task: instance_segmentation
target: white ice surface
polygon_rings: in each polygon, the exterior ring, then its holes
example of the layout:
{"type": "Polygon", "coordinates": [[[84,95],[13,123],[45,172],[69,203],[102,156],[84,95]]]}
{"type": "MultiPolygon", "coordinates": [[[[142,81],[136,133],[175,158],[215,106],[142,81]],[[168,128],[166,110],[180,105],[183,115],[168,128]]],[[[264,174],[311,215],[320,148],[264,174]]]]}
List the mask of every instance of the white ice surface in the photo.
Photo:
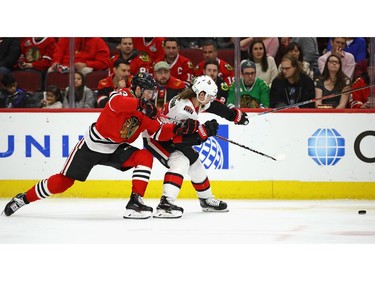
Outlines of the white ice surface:
{"type": "MultiPolygon", "coordinates": [[[[177,203],[185,209],[183,217],[179,219],[166,219],[126,220],[122,218],[127,199],[62,199],[48,198],[30,204],[22,208],[10,217],[0,216],[0,243],[143,243],[280,243],[375,243],[375,201],[355,200],[290,201],[266,200],[226,200],[230,211],[226,213],[205,213],[201,211],[198,200],[178,200],[177,203]],[[357,211],[363,209],[368,212],[364,215],[359,215],[357,211]]],[[[155,208],[159,200],[146,198],[145,203],[155,208]]],[[[1,211],[9,200],[0,200],[1,211]]]]}
{"type": "MultiPolygon", "coordinates": [[[[373,264],[375,237],[375,201],[359,200],[286,201],[282,200],[225,200],[231,210],[227,213],[205,213],[201,211],[198,200],[180,200],[176,202],[186,210],[181,219],[167,219],[127,220],[122,218],[127,199],[64,199],[48,198],[23,207],[10,217],[0,216],[0,264],[4,265],[0,271],[0,280],[6,280],[1,274],[12,274],[21,267],[33,271],[38,268],[38,278],[31,280],[129,280],[121,277],[123,271],[137,278],[137,270],[142,272],[143,280],[167,280],[161,272],[166,271],[171,275],[182,274],[182,280],[190,280],[198,275],[197,281],[209,279],[226,280],[375,280],[368,273],[373,264]],[[49,279],[51,273],[43,275],[47,269],[54,271],[62,265],[67,271],[60,271],[53,279],[49,279]],[[366,210],[367,214],[359,215],[357,210],[366,210]],[[323,270],[327,278],[320,279],[323,270]]],[[[159,200],[146,198],[145,203],[155,208],[159,200]]],[[[0,199],[1,211],[9,200],[0,199]]]]}

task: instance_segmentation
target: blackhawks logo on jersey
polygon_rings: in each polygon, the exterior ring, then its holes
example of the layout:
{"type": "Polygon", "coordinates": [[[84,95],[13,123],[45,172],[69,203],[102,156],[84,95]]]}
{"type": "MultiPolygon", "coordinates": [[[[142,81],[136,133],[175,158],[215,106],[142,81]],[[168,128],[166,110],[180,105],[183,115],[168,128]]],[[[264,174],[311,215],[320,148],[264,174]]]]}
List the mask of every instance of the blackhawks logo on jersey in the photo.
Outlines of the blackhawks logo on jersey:
{"type": "Polygon", "coordinates": [[[233,67],[229,64],[228,63],[223,66],[228,70],[231,71],[233,70],[233,67]]]}
{"type": "Polygon", "coordinates": [[[120,136],[121,138],[128,139],[132,137],[139,127],[139,121],[137,117],[133,116],[131,118],[127,119],[123,125],[121,130],[120,131],[120,136]]]}
{"type": "Polygon", "coordinates": [[[144,52],[142,52],[139,56],[140,59],[144,62],[150,62],[150,59],[148,54],[144,52]]]}

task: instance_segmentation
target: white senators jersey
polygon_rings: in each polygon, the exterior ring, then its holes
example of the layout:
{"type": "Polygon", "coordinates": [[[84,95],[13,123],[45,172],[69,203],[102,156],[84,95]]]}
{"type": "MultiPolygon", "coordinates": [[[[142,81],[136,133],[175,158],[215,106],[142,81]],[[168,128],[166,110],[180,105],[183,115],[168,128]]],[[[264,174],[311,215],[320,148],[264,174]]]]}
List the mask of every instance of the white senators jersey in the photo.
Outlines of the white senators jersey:
{"type": "Polygon", "coordinates": [[[163,114],[173,119],[181,120],[185,120],[189,118],[196,120],[198,120],[198,114],[197,110],[194,106],[190,99],[178,99],[178,96],[175,96],[167,103],[163,106],[162,110],[162,114],[163,114]]]}

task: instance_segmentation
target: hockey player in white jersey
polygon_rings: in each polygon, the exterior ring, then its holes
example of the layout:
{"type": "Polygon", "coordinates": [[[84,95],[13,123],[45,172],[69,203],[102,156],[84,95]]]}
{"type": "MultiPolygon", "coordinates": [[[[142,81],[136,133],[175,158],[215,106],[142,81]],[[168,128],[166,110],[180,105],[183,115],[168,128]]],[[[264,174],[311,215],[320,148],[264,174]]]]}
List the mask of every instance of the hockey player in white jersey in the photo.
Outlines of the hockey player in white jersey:
{"type": "Polygon", "coordinates": [[[165,116],[164,121],[176,122],[180,125],[181,134],[170,141],[164,142],[156,141],[150,138],[144,137],[144,142],[145,146],[168,170],[164,176],[163,187],[163,193],[159,204],[153,216],[157,218],[178,218],[182,216],[184,209],[175,204],[185,176],[189,175],[193,186],[196,191],[203,211],[208,212],[228,212],[227,204],[223,201],[214,198],[208,177],[204,167],[200,161],[198,152],[194,149],[193,145],[198,145],[207,140],[211,136],[216,136],[218,128],[218,122],[214,119],[207,121],[203,124],[199,124],[198,117],[199,113],[205,111],[215,114],[235,123],[241,125],[248,125],[248,120],[247,115],[236,108],[228,108],[226,105],[215,99],[217,94],[218,89],[213,79],[205,74],[196,78],[191,88],[187,88],[181,93],[170,100],[161,110],[161,120],[165,116]],[[196,133],[191,135],[187,135],[182,132],[187,131],[196,131],[196,133]],[[180,121],[189,120],[190,122],[181,123],[180,121]]]}

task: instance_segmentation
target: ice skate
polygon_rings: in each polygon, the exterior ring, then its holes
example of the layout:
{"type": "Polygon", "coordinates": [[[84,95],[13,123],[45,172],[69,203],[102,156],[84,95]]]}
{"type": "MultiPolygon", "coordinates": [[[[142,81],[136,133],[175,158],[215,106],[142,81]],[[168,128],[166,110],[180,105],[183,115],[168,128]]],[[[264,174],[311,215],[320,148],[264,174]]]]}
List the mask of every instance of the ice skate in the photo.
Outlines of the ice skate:
{"type": "Polygon", "coordinates": [[[18,194],[6,205],[4,210],[3,212],[6,216],[10,216],[23,206],[30,203],[26,200],[26,195],[25,193],[22,193],[18,194]]]}
{"type": "Polygon", "coordinates": [[[130,219],[146,219],[151,217],[154,208],[144,205],[142,197],[138,194],[134,193],[132,193],[129,201],[126,207],[126,210],[124,215],[123,218],[130,219]]]}
{"type": "Polygon", "coordinates": [[[183,208],[169,202],[165,196],[162,196],[159,204],[156,209],[156,211],[154,215],[152,216],[155,218],[180,218],[182,215],[184,211],[183,208]]]}
{"type": "Polygon", "coordinates": [[[202,207],[203,212],[228,212],[227,205],[224,201],[218,200],[213,197],[212,197],[205,199],[199,198],[201,208],[202,207]]]}

